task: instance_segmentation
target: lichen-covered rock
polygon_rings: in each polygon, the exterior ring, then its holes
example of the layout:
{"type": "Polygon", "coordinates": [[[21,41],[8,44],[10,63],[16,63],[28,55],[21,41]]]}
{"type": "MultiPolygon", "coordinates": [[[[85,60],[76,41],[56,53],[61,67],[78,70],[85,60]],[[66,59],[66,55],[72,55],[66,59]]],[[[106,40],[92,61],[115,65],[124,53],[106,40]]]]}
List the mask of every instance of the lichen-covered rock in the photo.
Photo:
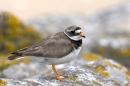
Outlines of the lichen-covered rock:
{"type": "Polygon", "coordinates": [[[7,84],[7,82],[3,80],[0,79],[0,86],[6,86],[7,84]]]}
{"type": "MultiPolygon", "coordinates": [[[[91,61],[86,63],[85,63],[83,59],[83,61],[81,60],[82,61],[82,65],[83,65],[91,70],[96,72],[107,78],[111,79],[117,82],[118,84],[119,82],[121,86],[124,86],[128,84],[130,85],[130,72],[127,68],[115,61],[114,60],[102,58],[101,56],[94,54],[85,54],[84,53],[83,58],[88,61],[91,57],[91,61]],[[96,57],[96,61],[95,59],[96,57]]],[[[73,63],[79,65],[81,62],[80,61],[77,61],[77,63],[73,63]]]]}
{"type": "Polygon", "coordinates": [[[12,78],[14,79],[10,79],[2,78],[2,80],[7,82],[7,86],[46,86],[62,86],[60,85],[67,86],[106,86],[129,86],[130,84],[130,71],[122,65],[114,61],[114,60],[102,58],[101,56],[94,54],[86,54],[82,56],[84,57],[82,58],[78,58],[71,62],[70,63],[57,66],[55,67],[59,70],[58,71],[65,74],[65,81],[63,82],[59,81],[54,78],[54,76],[53,72],[50,72],[50,68],[44,66],[46,65],[42,64],[38,64],[34,62],[32,62],[29,64],[27,64],[28,66],[21,64],[10,67],[9,68],[5,70],[3,74],[8,78],[12,78]],[[31,72],[32,74],[35,70],[35,74],[32,75],[31,72]],[[86,60],[88,59],[90,60],[90,59],[91,57],[91,61],[86,60]],[[18,70],[15,69],[19,68],[18,69],[18,70]],[[20,77],[23,76],[25,77],[20,77]],[[13,77],[14,76],[16,77],[13,77]]]}
{"type": "Polygon", "coordinates": [[[63,82],[56,80],[53,76],[53,74],[51,74],[47,76],[42,76],[38,78],[32,79],[15,80],[13,79],[1,79],[7,82],[8,83],[7,86],[74,86],[72,85],[77,86],[89,86],[87,85],[92,86],[90,85],[97,86],[120,86],[120,84],[119,84],[114,81],[110,79],[108,79],[102,76],[97,73],[95,73],[88,69],[85,69],[81,67],[67,66],[68,67],[64,67],[60,72],[67,74],[65,76],[65,81],[63,82]]]}
{"type": "Polygon", "coordinates": [[[23,23],[13,15],[11,13],[5,12],[0,12],[0,54],[8,54],[18,49],[29,46],[29,45],[33,44],[38,41],[40,40],[40,36],[39,35],[35,30],[33,27],[29,26],[28,26],[23,23]]]}
{"type": "MultiPolygon", "coordinates": [[[[0,72],[9,66],[17,63],[21,61],[13,61],[11,62],[5,59],[10,55],[10,54],[16,50],[21,48],[26,47],[35,43],[41,39],[41,38],[38,33],[39,32],[36,32],[34,28],[30,26],[28,26],[23,23],[17,18],[15,16],[8,12],[0,12],[0,72]]],[[[25,61],[24,59],[24,62],[27,62],[28,60],[25,61]]]]}
{"type": "Polygon", "coordinates": [[[3,73],[0,74],[1,79],[2,78],[6,78],[4,77],[8,78],[19,79],[27,78],[28,77],[33,78],[41,74],[47,74],[49,71],[50,73],[50,71],[46,65],[37,63],[38,62],[29,62],[31,63],[23,64],[25,63],[20,63],[16,65],[14,65],[4,70],[3,73]]]}

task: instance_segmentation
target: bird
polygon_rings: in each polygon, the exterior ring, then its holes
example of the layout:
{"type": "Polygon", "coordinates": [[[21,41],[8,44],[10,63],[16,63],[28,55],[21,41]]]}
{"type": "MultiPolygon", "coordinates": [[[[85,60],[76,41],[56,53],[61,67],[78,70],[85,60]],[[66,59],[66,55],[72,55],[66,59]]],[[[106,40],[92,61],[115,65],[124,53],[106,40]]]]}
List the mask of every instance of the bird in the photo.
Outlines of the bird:
{"type": "Polygon", "coordinates": [[[44,63],[48,65],[51,65],[52,67],[53,73],[54,71],[54,76],[57,80],[64,81],[64,74],[60,73],[58,73],[55,67],[55,65],[57,65],[71,62],[71,61],[77,57],[81,49],[82,45],[82,38],[85,38],[85,36],[82,32],[82,29],[79,27],[75,25],[72,25],[68,27],[63,31],[59,32],[54,35],[50,36],[48,36],[35,44],[18,50],[12,53],[13,54],[6,59],[11,60],[13,60],[21,58],[29,58],[34,60],[40,63],[44,63]]]}

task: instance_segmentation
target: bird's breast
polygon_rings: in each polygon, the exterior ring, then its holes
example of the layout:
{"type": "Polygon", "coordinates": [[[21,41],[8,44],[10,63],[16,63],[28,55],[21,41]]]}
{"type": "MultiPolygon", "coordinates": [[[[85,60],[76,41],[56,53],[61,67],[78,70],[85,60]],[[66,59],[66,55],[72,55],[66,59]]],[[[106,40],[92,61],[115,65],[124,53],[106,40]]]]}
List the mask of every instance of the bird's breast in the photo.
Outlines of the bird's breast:
{"type": "Polygon", "coordinates": [[[54,65],[58,64],[62,64],[67,63],[71,61],[78,56],[79,53],[81,49],[81,47],[77,48],[79,49],[74,49],[72,52],[65,56],[60,58],[47,58],[48,62],[51,64],[56,64],[54,65]]]}

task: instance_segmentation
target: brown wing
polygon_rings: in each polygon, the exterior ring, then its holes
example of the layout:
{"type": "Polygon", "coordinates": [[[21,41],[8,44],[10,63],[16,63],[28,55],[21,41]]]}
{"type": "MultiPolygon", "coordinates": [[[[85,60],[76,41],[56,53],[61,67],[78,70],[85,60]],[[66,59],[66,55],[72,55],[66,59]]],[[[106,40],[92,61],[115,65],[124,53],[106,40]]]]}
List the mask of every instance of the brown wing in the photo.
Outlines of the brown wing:
{"type": "Polygon", "coordinates": [[[70,53],[73,49],[73,47],[70,40],[69,39],[65,34],[62,33],[64,32],[59,32],[61,33],[57,33],[56,35],[48,37],[42,40],[38,43],[32,46],[19,50],[13,53],[14,54],[22,54],[22,56],[32,56],[47,57],[56,57],[58,58],[66,55],[70,53]]]}

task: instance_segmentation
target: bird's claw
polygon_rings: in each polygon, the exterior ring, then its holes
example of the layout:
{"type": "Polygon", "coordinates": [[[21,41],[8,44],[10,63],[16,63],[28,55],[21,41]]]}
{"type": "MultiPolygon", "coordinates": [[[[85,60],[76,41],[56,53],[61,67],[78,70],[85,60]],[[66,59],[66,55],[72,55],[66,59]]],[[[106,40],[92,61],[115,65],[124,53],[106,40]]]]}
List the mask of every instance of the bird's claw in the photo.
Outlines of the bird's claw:
{"type": "Polygon", "coordinates": [[[62,81],[64,81],[64,77],[60,78],[59,76],[55,76],[56,79],[62,81]]]}
{"type": "Polygon", "coordinates": [[[57,73],[55,76],[56,79],[62,81],[64,81],[64,74],[60,73],[57,73]],[[61,79],[61,77],[62,77],[62,78],[61,79]]]}

